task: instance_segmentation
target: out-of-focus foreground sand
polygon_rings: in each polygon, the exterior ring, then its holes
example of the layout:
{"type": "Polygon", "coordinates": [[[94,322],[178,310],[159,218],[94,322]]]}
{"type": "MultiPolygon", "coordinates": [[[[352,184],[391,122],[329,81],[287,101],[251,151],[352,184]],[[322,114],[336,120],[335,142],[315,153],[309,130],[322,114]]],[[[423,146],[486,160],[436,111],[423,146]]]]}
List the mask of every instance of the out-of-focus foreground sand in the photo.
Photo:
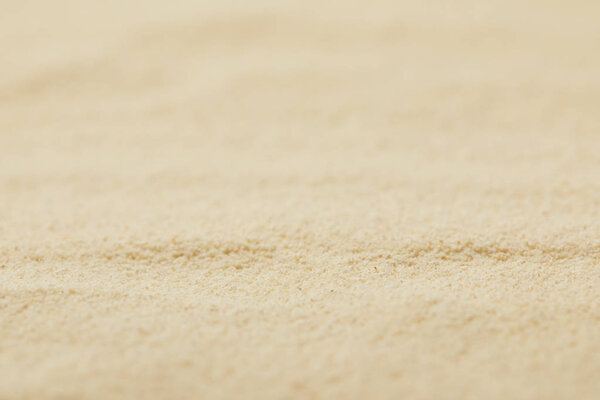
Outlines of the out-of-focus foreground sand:
{"type": "Polygon", "coordinates": [[[598,399],[600,394],[600,3],[596,1],[315,2],[4,1],[0,22],[0,399],[86,398],[247,398],[598,399]]]}

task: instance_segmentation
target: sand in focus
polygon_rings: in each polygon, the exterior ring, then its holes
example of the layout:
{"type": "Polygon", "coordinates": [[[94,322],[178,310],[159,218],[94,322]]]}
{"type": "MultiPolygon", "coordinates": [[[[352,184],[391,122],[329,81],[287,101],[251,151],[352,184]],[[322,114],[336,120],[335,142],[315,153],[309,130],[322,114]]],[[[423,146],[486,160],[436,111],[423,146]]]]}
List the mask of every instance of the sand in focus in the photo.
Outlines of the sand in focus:
{"type": "Polygon", "coordinates": [[[584,1],[327,2],[58,1],[3,1],[0,19],[0,399],[223,398],[424,399],[600,399],[600,2],[584,1]]]}

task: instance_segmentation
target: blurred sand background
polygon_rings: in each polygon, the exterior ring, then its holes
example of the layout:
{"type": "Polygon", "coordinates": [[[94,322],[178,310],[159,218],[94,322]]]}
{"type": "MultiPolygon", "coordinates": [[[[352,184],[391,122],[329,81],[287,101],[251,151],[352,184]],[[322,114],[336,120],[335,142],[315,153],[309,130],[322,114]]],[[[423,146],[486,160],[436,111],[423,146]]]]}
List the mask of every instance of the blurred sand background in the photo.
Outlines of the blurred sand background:
{"type": "Polygon", "coordinates": [[[359,2],[211,1],[1,1],[0,23],[0,399],[232,398],[399,399],[598,399],[600,395],[600,1],[385,1],[359,2]]]}

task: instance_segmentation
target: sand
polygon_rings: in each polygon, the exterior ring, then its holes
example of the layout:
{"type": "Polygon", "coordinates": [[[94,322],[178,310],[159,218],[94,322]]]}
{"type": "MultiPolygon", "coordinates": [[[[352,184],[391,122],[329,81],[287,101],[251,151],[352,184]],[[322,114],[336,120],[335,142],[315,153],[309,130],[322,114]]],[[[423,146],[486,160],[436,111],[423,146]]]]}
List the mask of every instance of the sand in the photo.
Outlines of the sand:
{"type": "Polygon", "coordinates": [[[9,399],[596,399],[600,396],[600,6],[596,1],[317,2],[243,1],[12,1],[3,1],[0,17],[0,399],[9,399]]]}

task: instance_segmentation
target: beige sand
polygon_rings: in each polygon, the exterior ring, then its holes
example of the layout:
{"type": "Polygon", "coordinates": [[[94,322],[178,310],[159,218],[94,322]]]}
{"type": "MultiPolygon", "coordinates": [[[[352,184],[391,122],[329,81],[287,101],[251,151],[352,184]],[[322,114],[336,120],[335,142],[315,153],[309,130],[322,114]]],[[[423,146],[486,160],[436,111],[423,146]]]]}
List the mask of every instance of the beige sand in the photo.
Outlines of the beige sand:
{"type": "Polygon", "coordinates": [[[600,1],[313,2],[35,1],[2,1],[0,25],[0,399],[223,398],[424,399],[600,399],[600,1]]]}

